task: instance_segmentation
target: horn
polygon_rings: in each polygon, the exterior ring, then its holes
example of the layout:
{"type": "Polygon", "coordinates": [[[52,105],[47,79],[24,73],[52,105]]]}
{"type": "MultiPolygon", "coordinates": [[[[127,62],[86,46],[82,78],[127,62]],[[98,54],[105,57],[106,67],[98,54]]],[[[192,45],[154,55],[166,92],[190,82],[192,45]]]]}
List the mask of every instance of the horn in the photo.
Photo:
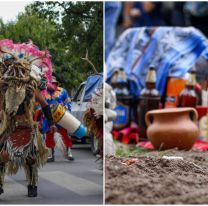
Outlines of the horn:
{"type": "Polygon", "coordinates": [[[89,58],[88,55],[88,49],[86,49],[86,55],[83,59],[81,56],[81,59],[87,61],[92,67],[95,74],[99,74],[95,66],[89,58]]]}

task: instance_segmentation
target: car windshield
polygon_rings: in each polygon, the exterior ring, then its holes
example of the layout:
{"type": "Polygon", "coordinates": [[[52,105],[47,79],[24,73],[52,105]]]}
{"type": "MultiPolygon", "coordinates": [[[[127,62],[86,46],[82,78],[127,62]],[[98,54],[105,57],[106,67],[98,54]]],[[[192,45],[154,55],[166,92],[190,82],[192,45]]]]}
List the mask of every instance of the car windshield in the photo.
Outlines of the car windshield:
{"type": "Polygon", "coordinates": [[[88,77],[85,88],[85,93],[83,101],[85,102],[90,101],[92,94],[96,89],[101,87],[103,82],[103,76],[99,74],[100,75],[93,75],[89,77],[88,77]]]}
{"type": "Polygon", "coordinates": [[[82,84],[79,88],[73,99],[73,101],[77,102],[81,100],[81,98],[85,85],[86,84],[82,84]]]}

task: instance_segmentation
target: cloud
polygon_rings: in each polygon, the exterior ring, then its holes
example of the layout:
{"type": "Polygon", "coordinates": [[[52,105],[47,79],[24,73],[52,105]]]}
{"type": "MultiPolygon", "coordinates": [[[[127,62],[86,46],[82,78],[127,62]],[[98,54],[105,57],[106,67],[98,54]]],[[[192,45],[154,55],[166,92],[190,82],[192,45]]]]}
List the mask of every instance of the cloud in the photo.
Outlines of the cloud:
{"type": "Polygon", "coordinates": [[[2,18],[5,24],[8,21],[15,21],[19,12],[24,12],[25,10],[25,6],[33,2],[31,1],[0,1],[0,18],[2,18]]]}

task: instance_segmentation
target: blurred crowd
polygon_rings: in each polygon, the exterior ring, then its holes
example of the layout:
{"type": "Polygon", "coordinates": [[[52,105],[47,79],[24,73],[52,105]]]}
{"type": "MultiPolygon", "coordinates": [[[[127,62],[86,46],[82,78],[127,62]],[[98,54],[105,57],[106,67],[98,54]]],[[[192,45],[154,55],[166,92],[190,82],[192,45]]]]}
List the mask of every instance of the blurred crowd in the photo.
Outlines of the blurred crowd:
{"type": "Polygon", "coordinates": [[[185,2],[148,2],[146,1],[142,2],[105,2],[105,20],[106,42],[106,58],[108,53],[111,48],[114,41],[115,41],[116,35],[120,34],[124,30],[131,27],[156,26],[179,26],[181,27],[192,26],[200,30],[204,35],[208,37],[208,25],[206,21],[208,17],[208,2],[205,1],[201,2],[191,2],[193,1],[185,2]]]}

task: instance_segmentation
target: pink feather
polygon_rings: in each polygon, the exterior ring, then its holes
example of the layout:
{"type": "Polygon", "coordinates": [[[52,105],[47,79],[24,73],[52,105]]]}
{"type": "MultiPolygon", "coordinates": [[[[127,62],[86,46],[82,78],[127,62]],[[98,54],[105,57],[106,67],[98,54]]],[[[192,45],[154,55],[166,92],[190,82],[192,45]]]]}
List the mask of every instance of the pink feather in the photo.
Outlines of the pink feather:
{"type": "MultiPolygon", "coordinates": [[[[43,72],[46,77],[48,81],[48,84],[51,84],[52,80],[52,66],[51,57],[48,50],[43,51],[39,50],[39,48],[33,43],[31,39],[28,40],[28,43],[13,43],[13,41],[9,39],[3,39],[5,40],[0,40],[0,50],[4,51],[9,52],[18,57],[20,53],[24,54],[24,59],[30,61],[35,59],[39,57],[41,59],[37,59],[31,63],[43,69],[43,72]]],[[[5,53],[0,52],[0,57],[2,58],[5,54],[5,53]]]]}

